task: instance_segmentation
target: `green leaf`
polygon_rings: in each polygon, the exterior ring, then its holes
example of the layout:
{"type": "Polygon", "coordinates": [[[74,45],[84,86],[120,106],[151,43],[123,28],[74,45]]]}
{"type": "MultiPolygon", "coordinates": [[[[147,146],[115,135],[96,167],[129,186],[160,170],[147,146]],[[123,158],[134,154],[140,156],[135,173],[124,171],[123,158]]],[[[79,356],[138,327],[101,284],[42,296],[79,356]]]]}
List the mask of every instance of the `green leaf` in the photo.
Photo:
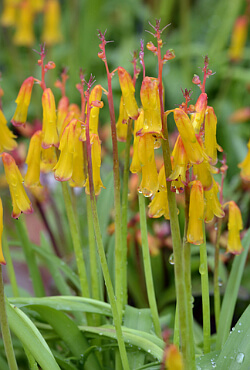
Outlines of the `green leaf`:
{"type": "Polygon", "coordinates": [[[237,370],[250,370],[250,328],[249,324],[250,320],[250,307],[249,305],[239,320],[236,325],[231,332],[220,354],[216,363],[218,369],[237,370]]]}
{"type": "Polygon", "coordinates": [[[28,348],[30,352],[42,369],[47,370],[60,370],[60,369],[50,349],[41,334],[32,322],[20,309],[9,304],[6,299],[6,307],[10,329],[17,336],[24,346],[28,348]]]}
{"type": "MultiPolygon", "coordinates": [[[[89,344],[87,340],[84,336],[80,331],[74,321],[70,319],[67,315],[53,308],[40,305],[30,305],[29,308],[39,313],[40,317],[50,325],[52,326],[54,330],[65,343],[74,356],[79,358],[83,356],[85,352],[89,350],[89,344]]],[[[88,357],[86,363],[86,369],[92,370],[96,369],[100,369],[98,361],[92,352],[88,357]]]]}
{"type": "Polygon", "coordinates": [[[223,346],[229,334],[236,302],[241,281],[248,252],[250,245],[250,228],[245,235],[242,241],[242,245],[244,250],[239,256],[235,256],[231,271],[226,288],[221,310],[217,337],[216,348],[219,349],[223,346]]]}

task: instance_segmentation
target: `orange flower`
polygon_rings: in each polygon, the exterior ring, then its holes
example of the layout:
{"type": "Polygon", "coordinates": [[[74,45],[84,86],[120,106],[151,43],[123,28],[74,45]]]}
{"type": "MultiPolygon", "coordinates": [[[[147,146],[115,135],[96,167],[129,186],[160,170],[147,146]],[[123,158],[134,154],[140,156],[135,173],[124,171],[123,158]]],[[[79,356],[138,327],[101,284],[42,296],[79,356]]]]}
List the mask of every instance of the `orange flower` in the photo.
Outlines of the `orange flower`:
{"type": "MultiPolygon", "coordinates": [[[[99,138],[97,134],[92,134],[90,138],[91,148],[92,168],[93,179],[95,195],[99,195],[101,188],[105,188],[103,184],[100,176],[101,158],[101,143],[99,138]]],[[[86,194],[90,194],[89,183],[89,179],[87,179],[86,183],[85,187],[86,186],[85,190],[86,194]]]]}
{"type": "Polygon", "coordinates": [[[56,114],[55,101],[54,96],[50,88],[46,88],[43,93],[42,97],[43,115],[43,126],[42,131],[43,135],[42,146],[45,150],[46,149],[52,146],[58,147],[59,145],[59,139],[57,131],[56,122],[56,114]]]}
{"type": "Polygon", "coordinates": [[[28,167],[24,180],[24,183],[26,187],[28,187],[41,186],[40,181],[40,165],[41,149],[42,135],[42,131],[40,130],[36,132],[35,132],[32,137],[30,141],[28,153],[26,160],[26,163],[28,167]]]}
{"type": "Polygon", "coordinates": [[[190,195],[189,218],[187,234],[187,239],[189,243],[193,244],[198,245],[202,244],[204,240],[203,235],[204,208],[204,204],[203,189],[202,185],[200,181],[196,180],[193,183],[190,195]]]}
{"type": "Polygon", "coordinates": [[[63,38],[62,35],[60,28],[61,15],[61,11],[59,1],[57,0],[47,0],[45,8],[44,17],[44,24],[42,38],[43,42],[45,42],[47,46],[48,45],[53,45],[61,42],[63,38]]]}
{"type": "Polygon", "coordinates": [[[193,126],[196,134],[198,134],[200,131],[201,126],[204,120],[204,118],[207,106],[207,94],[205,93],[201,93],[196,103],[195,108],[195,112],[191,120],[193,126]]]}
{"type": "Polygon", "coordinates": [[[120,67],[117,68],[118,73],[119,81],[122,92],[123,99],[124,103],[124,107],[129,117],[130,117],[135,120],[136,119],[137,119],[139,114],[137,105],[134,94],[135,94],[135,90],[132,79],[130,75],[124,68],[120,67]]]}
{"type": "Polygon", "coordinates": [[[6,153],[2,153],[2,157],[7,183],[8,183],[12,200],[13,209],[12,216],[14,218],[18,218],[22,212],[28,214],[33,212],[32,206],[30,201],[26,193],[22,184],[23,180],[22,176],[16,164],[14,158],[10,154],[6,153]]]}
{"type": "Polygon", "coordinates": [[[184,368],[184,366],[182,356],[178,349],[175,345],[174,346],[173,344],[169,346],[166,351],[165,368],[167,370],[183,370],[184,368]]]}
{"type": "Polygon", "coordinates": [[[0,264],[2,265],[6,265],[6,262],[3,255],[2,246],[2,242],[3,226],[3,210],[2,201],[0,197],[0,264]]]}
{"type": "Polygon", "coordinates": [[[32,77],[28,77],[23,83],[20,89],[19,93],[15,102],[17,103],[17,107],[14,115],[11,121],[14,126],[22,126],[26,123],[27,117],[28,108],[30,103],[31,95],[34,82],[34,78],[32,77]]]}
{"type": "Polygon", "coordinates": [[[155,132],[161,135],[162,125],[161,116],[160,101],[158,87],[158,80],[154,78],[149,77],[145,77],[142,83],[140,93],[141,100],[144,111],[144,124],[143,128],[142,133],[151,133],[155,132]]]}
{"type": "Polygon", "coordinates": [[[156,193],[158,189],[159,185],[158,180],[158,175],[155,162],[154,153],[154,137],[150,134],[146,134],[141,136],[139,140],[138,149],[138,157],[141,164],[142,175],[142,179],[138,191],[142,193],[146,197],[150,197],[156,193]]]}
{"type": "Polygon", "coordinates": [[[0,111],[0,152],[4,151],[2,150],[6,150],[10,151],[16,148],[17,146],[17,144],[15,140],[13,140],[17,137],[13,133],[8,127],[7,125],[7,121],[1,109],[0,111]]]}
{"type": "Polygon", "coordinates": [[[229,55],[231,59],[231,60],[236,61],[240,60],[242,57],[245,45],[247,40],[248,26],[248,16],[244,15],[237,18],[234,26],[232,35],[231,39],[231,43],[229,51],[229,55]]]}
{"type": "Polygon", "coordinates": [[[30,47],[34,44],[35,40],[35,38],[33,28],[34,18],[34,14],[30,1],[22,1],[20,5],[16,24],[16,31],[13,40],[14,44],[21,46],[25,46],[30,47]]]}
{"type": "Polygon", "coordinates": [[[243,180],[248,181],[250,181],[250,141],[249,139],[248,146],[248,151],[247,155],[243,161],[237,166],[240,168],[241,168],[240,176],[241,176],[243,180]]]}
{"type": "Polygon", "coordinates": [[[243,250],[243,249],[240,238],[240,232],[243,228],[243,224],[240,210],[239,208],[234,201],[230,201],[223,205],[224,209],[226,205],[229,205],[229,215],[228,228],[229,232],[228,235],[227,252],[229,252],[233,254],[240,254],[243,250]]]}
{"type": "Polygon", "coordinates": [[[125,109],[123,97],[121,97],[119,109],[119,117],[116,125],[117,133],[117,137],[118,141],[125,142],[127,137],[127,122],[129,118],[129,117],[125,109]]]}

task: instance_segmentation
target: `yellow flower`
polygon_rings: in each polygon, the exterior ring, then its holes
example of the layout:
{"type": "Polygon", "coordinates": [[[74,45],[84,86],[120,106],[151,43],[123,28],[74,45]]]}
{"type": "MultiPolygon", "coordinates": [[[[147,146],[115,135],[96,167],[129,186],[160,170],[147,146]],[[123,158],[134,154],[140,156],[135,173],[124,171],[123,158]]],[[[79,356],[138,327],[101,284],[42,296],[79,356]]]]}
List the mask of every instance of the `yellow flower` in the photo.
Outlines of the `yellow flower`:
{"type": "Polygon", "coordinates": [[[240,60],[242,57],[245,45],[247,40],[248,26],[248,16],[244,15],[237,18],[234,26],[231,39],[231,43],[229,51],[229,55],[231,59],[231,60],[236,61],[240,60]]]}
{"type": "Polygon", "coordinates": [[[19,10],[16,25],[16,31],[13,40],[14,44],[21,46],[25,46],[30,47],[34,44],[35,40],[34,32],[33,29],[34,17],[34,13],[29,1],[22,1],[19,7],[19,10]]]}
{"type": "Polygon", "coordinates": [[[55,150],[55,147],[51,147],[47,149],[41,148],[41,159],[40,168],[41,172],[46,173],[51,172],[55,166],[57,162],[57,158],[55,150]]]}
{"type": "Polygon", "coordinates": [[[204,159],[208,159],[200,143],[197,139],[194,129],[190,120],[187,114],[180,108],[176,108],[174,111],[174,119],[180,135],[190,163],[195,164],[201,163],[204,159]]]}
{"type": "Polygon", "coordinates": [[[32,206],[30,201],[26,193],[22,184],[23,180],[22,176],[16,164],[14,158],[10,154],[6,153],[2,153],[2,157],[7,183],[8,183],[12,200],[13,209],[12,216],[14,218],[18,218],[22,212],[28,214],[33,212],[32,206]]]}
{"type": "MultiPolygon", "coordinates": [[[[101,143],[97,134],[92,134],[90,138],[91,148],[92,168],[93,179],[95,195],[96,195],[100,194],[101,188],[105,188],[103,184],[100,176],[101,158],[101,143]]],[[[86,194],[90,194],[89,183],[89,179],[87,178],[85,190],[86,194]]]]}
{"type": "Polygon", "coordinates": [[[184,187],[185,186],[182,186],[187,184],[186,178],[186,174],[188,166],[188,159],[187,155],[181,136],[179,135],[176,141],[175,146],[172,153],[172,172],[168,179],[168,180],[172,180],[172,184],[171,186],[179,192],[183,191],[184,187]],[[178,180],[176,181],[173,180],[178,180]]]}
{"type": "Polygon", "coordinates": [[[229,212],[228,231],[229,231],[228,235],[227,252],[229,252],[233,254],[240,254],[243,250],[243,249],[240,238],[240,232],[243,228],[243,224],[240,210],[239,208],[234,201],[230,201],[223,205],[224,209],[226,205],[229,205],[229,212]]]}
{"type": "Polygon", "coordinates": [[[130,167],[130,171],[133,173],[137,173],[141,171],[141,166],[138,154],[138,146],[140,138],[141,137],[137,135],[137,131],[138,132],[142,129],[144,120],[144,112],[141,108],[140,113],[140,114],[138,118],[135,122],[134,129],[134,135],[133,150],[133,154],[132,161],[130,167]]]}
{"type": "Polygon", "coordinates": [[[3,8],[1,18],[1,25],[5,27],[14,26],[16,23],[16,5],[12,3],[7,0],[4,0],[3,8]]]}
{"type": "Polygon", "coordinates": [[[217,163],[217,150],[222,151],[223,151],[221,147],[217,144],[216,135],[217,118],[212,107],[207,107],[205,118],[205,141],[204,139],[205,152],[208,156],[210,158],[209,161],[213,165],[217,163]]]}
{"type": "Polygon", "coordinates": [[[213,183],[212,188],[206,191],[207,190],[204,191],[205,205],[205,222],[210,222],[214,219],[214,215],[219,218],[223,218],[225,214],[219,201],[218,196],[218,190],[219,192],[218,186],[214,179],[212,178],[213,183]]]}
{"type": "Polygon", "coordinates": [[[89,130],[90,134],[98,134],[98,130],[99,116],[100,107],[98,107],[92,104],[92,103],[101,101],[102,93],[102,89],[101,85],[96,85],[92,90],[89,97],[89,103],[91,107],[90,113],[89,124],[89,130]]]}
{"type": "Polygon", "coordinates": [[[175,345],[173,345],[173,344],[169,346],[166,351],[165,368],[167,370],[184,370],[184,366],[182,356],[178,349],[175,345]]]}
{"type": "Polygon", "coordinates": [[[203,123],[206,110],[207,106],[207,94],[205,93],[201,93],[196,103],[195,108],[195,112],[192,117],[191,121],[194,128],[196,134],[198,134],[200,131],[201,126],[203,123]]]}
{"type": "Polygon", "coordinates": [[[122,142],[125,142],[127,137],[127,122],[129,118],[129,117],[125,109],[123,98],[124,97],[121,97],[119,109],[119,117],[116,125],[117,133],[117,139],[122,142]]]}
{"type": "Polygon", "coordinates": [[[44,8],[45,4],[45,0],[29,0],[31,4],[32,8],[35,13],[42,12],[44,8]]]}
{"type": "Polygon", "coordinates": [[[119,81],[122,92],[123,99],[124,103],[124,107],[129,117],[130,117],[135,120],[136,119],[137,119],[139,114],[137,105],[134,94],[135,94],[135,90],[134,85],[132,79],[130,75],[124,68],[120,67],[117,68],[118,73],[119,81]]]}
{"type": "Polygon", "coordinates": [[[213,185],[213,181],[212,172],[218,172],[216,168],[211,166],[207,161],[203,161],[202,163],[193,165],[193,173],[200,182],[201,182],[205,191],[210,190],[213,185]]]}
{"type": "Polygon", "coordinates": [[[17,146],[17,144],[15,140],[13,140],[17,137],[13,133],[8,127],[7,125],[7,121],[1,109],[0,111],[0,152],[4,151],[2,150],[6,150],[10,151],[16,148],[17,146]]]}
{"type": "Polygon", "coordinates": [[[47,0],[44,15],[44,22],[42,38],[43,42],[45,42],[47,46],[48,45],[53,45],[62,41],[63,37],[60,29],[61,13],[60,5],[58,0],[47,0]]]}
{"type": "Polygon", "coordinates": [[[2,265],[6,265],[6,262],[3,255],[2,246],[2,242],[3,226],[3,210],[2,201],[0,197],[0,264],[2,265]]]}
{"type": "Polygon", "coordinates": [[[43,115],[43,124],[42,131],[43,135],[42,146],[45,150],[46,149],[52,146],[58,147],[59,145],[59,139],[57,131],[56,122],[56,114],[55,101],[54,96],[50,88],[46,88],[43,93],[42,97],[43,115]]]}
{"type": "Polygon", "coordinates": [[[28,187],[41,186],[40,181],[40,165],[41,149],[42,135],[42,131],[40,130],[34,133],[30,141],[28,153],[26,160],[26,163],[28,167],[24,180],[24,183],[26,187],[28,187]]]}
{"type": "Polygon", "coordinates": [[[188,242],[192,244],[199,245],[203,243],[203,232],[204,210],[204,204],[203,189],[202,185],[200,181],[196,180],[193,183],[190,195],[189,216],[188,228],[187,233],[187,238],[188,242]]]}
{"type": "Polygon", "coordinates": [[[165,169],[164,165],[162,165],[158,177],[159,184],[159,188],[150,204],[149,205],[149,214],[148,212],[149,217],[158,218],[162,216],[163,215],[166,219],[170,219],[169,213],[168,200],[167,193],[166,180],[165,173],[165,169]]]}
{"type": "Polygon", "coordinates": [[[250,141],[249,139],[248,146],[248,151],[247,155],[243,161],[237,166],[240,168],[241,168],[240,176],[241,176],[243,180],[248,181],[250,181],[250,141]]]}
{"type": "Polygon", "coordinates": [[[155,132],[161,135],[162,125],[161,115],[160,102],[158,86],[158,80],[154,78],[149,77],[145,77],[142,83],[140,93],[141,100],[144,111],[144,124],[143,128],[142,133],[151,133],[155,132]]]}
{"type": "Polygon", "coordinates": [[[17,103],[17,107],[14,115],[11,121],[14,126],[22,126],[26,123],[27,117],[28,108],[30,103],[31,95],[34,82],[34,78],[32,77],[28,77],[23,83],[20,89],[19,93],[15,102],[17,103]]]}
{"type": "Polygon", "coordinates": [[[142,193],[146,197],[150,197],[156,193],[158,189],[159,185],[158,179],[158,175],[155,162],[154,153],[154,137],[148,133],[140,137],[138,145],[138,157],[141,165],[142,175],[142,179],[138,191],[142,193]]]}
{"type": "Polygon", "coordinates": [[[69,100],[68,97],[64,96],[63,96],[60,100],[58,104],[57,113],[57,130],[60,137],[61,133],[61,132],[64,121],[68,113],[69,104],[69,100]]]}
{"type": "Polygon", "coordinates": [[[81,187],[85,186],[86,180],[86,175],[84,171],[84,161],[86,161],[85,154],[84,156],[83,144],[81,140],[79,139],[81,131],[80,125],[78,122],[78,126],[76,129],[76,138],[79,138],[78,139],[75,140],[75,150],[73,154],[73,170],[71,178],[69,183],[71,187],[81,187]]]}

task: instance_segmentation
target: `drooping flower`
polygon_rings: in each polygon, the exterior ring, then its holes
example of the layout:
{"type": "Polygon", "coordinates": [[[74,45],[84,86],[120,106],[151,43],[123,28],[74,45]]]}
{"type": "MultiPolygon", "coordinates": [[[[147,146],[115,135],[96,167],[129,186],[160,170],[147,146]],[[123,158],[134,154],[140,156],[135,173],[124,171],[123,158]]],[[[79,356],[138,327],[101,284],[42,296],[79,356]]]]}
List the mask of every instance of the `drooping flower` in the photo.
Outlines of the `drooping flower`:
{"type": "Polygon", "coordinates": [[[89,97],[89,105],[91,106],[89,122],[89,129],[90,135],[93,134],[97,134],[98,136],[98,132],[99,116],[100,106],[96,106],[98,105],[94,103],[96,102],[100,102],[101,101],[102,93],[102,86],[100,85],[96,85],[92,90],[89,97]]]}
{"type": "Polygon", "coordinates": [[[229,55],[231,59],[231,60],[236,61],[240,60],[242,57],[245,45],[247,40],[248,26],[248,16],[244,15],[237,18],[233,29],[231,40],[231,44],[229,50],[229,55]]]}
{"type": "Polygon", "coordinates": [[[61,135],[61,131],[62,129],[63,123],[68,113],[69,104],[69,100],[68,97],[64,96],[60,99],[60,100],[58,104],[57,113],[57,129],[59,136],[61,135]]]}
{"type": "Polygon", "coordinates": [[[218,173],[218,172],[217,168],[211,166],[208,162],[204,160],[202,163],[193,165],[193,173],[196,177],[197,181],[198,180],[202,183],[204,191],[205,190],[210,190],[213,185],[213,180],[212,173],[218,173]]]}
{"type": "Polygon", "coordinates": [[[125,109],[124,104],[123,97],[121,97],[119,109],[119,117],[116,125],[117,133],[117,137],[118,141],[125,142],[127,137],[127,122],[129,118],[129,117],[125,109]]]}
{"type": "Polygon", "coordinates": [[[4,0],[3,4],[3,8],[0,21],[1,25],[5,27],[14,26],[16,23],[16,5],[7,0],[4,0]]]}
{"type": "Polygon", "coordinates": [[[207,190],[204,191],[205,205],[205,222],[211,222],[215,216],[219,218],[223,218],[225,214],[220,203],[218,198],[218,194],[219,190],[216,182],[213,177],[212,179],[213,183],[212,188],[206,191],[207,190]]]}
{"type": "Polygon", "coordinates": [[[10,151],[16,148],[17,146],[17,144],[15,140],[16,136],[13,133],[8,127],[7,125],[7,121],[1,109],[0,111],[0,152],[2,152],[4,150],[10,151]]]}
{"type": "Polygon", "coordinates": [[[55,166],[57,162],[57,158],[55,150],[55,147],[51,147],[46,149],[42,148],[41,149],[41,158],[40,169],[42,173],[48,173],[52,171],[55,166]]]}
{"type": "Polygon", "coordinates": [[[180,352],[176,346],[172,344],[166,349],[165,362],[165,369],[168,370],[183,370],[184,368],[184,366],[182,356],[180,352]]]}
{"type": "Polygon", "coordinates": [[[30,1],[25,0],[21,2],[19,6],[19,10],[16,24],[16,29],[15,34],[13,40],[14,44],[21,46],[25,46],[30,47],[34,44],[35,40],[35,37],[33,28],[34,18],[34,14],[30,1]]]}
{"type": "Polygon", "coordinates": [[[130,171],[133,173],[137,173],[141,171],[141,166],[138,154],[138,146],[140,138],[140,136],[136,134],[142,129],[144,120],[144,112],[141,108],[140,113],[140,114],[138,118],[135,122],[134,127],[134,135],[133,150],[133,154],[132,161],[130,167],[130,171]]]}
{"type": "MultiPolygon", "coordinates": [[[[105,188],[103,184],[100,176],[101,158],[101,143],[99,138],[97,134],[92,134],[90,138],[91,149],[92,167],[93,180],[95,195],[99,195],[101,188],[105,188]]],[[[90,194],[89,183],[89,178],[87,178],[85,190],[86,194],[90,194]]]]}
{"type": "Polygon", "coordinates": [[[242,169],[241,170],[240,175],[242,179],[246,181],[250,181],[250,141],[249,139],[248,146],[248,151],[247,155],[243,161],[237,166],[242,169]]]}
{"type": "Polygon", "coordinates": [[[203,233],[204,210],[204,203],[203,188],[201,182],[197,180],[194,180],[192,186],[190,194],[189,217],[188,227],[187,234],[187,241],[192,244],[198,245],[202,244],[204,240],[203,233]]]}
{"type": "Polygon", "coordinates": [[[233,254],[240,254],[243,250],[243,249],[240,238],[240,232],[243,228],[243,224],[240,210],[239,208],[234,201],[230,201],[223,205],[224,209],[227,204],[229,208],[228,234],[227,251],[233,254]]]}
{"type": "Polygon", "coordinates": [[[24,178],[24,183],[26,187],[28,187],[41,186],[40,181],[40,172],[41,152],[42,134],[42,130],[39,130],[34,133],[30,141],[28,153],[26,160],[26,163],[28,167],[26,174],[24,178]]]}
{"type": "Polygon", "coordinates": [[[171,187],[178,190],[178,192],[182,192],[184,189],[184,185],[187,185],[186,174],[188,167],[188,157],[181,137],[180,134],[177,138],[172,154],[172,172],[168,179],[168,181],[172,181],[171,187]]]}
{"type": "Polygon", "coordinates": [[[47,46],[48,45],[53,45],[61,42],[63,38],[62,35],[60,28],[61,17],[61,13],[60,4],[58,0],[47,0],[45,8],[44,17],[44,23],[42,37],[43,42],[45,42],[47,46]]]}
{"type": "Polygon", "coordinates": [[[56,123],[56,112],[55,101],[54,96],[50,88],[46,88],[43,93],[42,97],[43,115],[43,124],[42,131],[43,135],[42,146],[45,150],[46,149],[52,146],[58,147],[59,145],[59,139],[57,131],[56,123]]]}
{"type": "Polygon", "coordinates": [[[3,226],[3,210],[2,201],[0,197],[0,264],[2,265],[6,265],[6,263],[5,259],[3,255],[2,246],[2,242],[3,226]]]}
{"type": "Polygon", "coordinates": [[[130,117],[135,120],[136,119],[137,119],[139,114],[138,109],[137,103],[134,96],[135,92],[134,84],[130,75],[124,68],[120,67],[117,68],[118,73],[119,81],[122,92],[123,99],[124,103],[124,107],[129,117],[130,117]]]}
{"type": "Polygon", "coordinates": [[[28,214],[34,212],[30,201],[24,189],[23,184],[23,179],[21,174],[16,164],[14,158],[10,154],[6,153],[2,153],[2,161],[3,161],[6,178],[7,183],[8,183],[12,200],[13,209],[12,216],[14,218],[18,218],[22,212],[28,214]]]}
{"type": "MultiPolygon", "coordinates": [[[[84,161],[86,161],[83,148],[83,143],[79,139],[75,141],[75,150],[73,154],[73,170],[71,178],[69,182],[70,186],[73,187],[81,187],[85,186],[86,180],[86,175],[84,169],[84,161]]],[[[80,125],[78,122],[78,126],[76,129],[76,138],[80,137],[81,130],[80,125]]]]}
{"type": "Polygon", "coordinates": [[[201,93],[195,105],[195,112],[192,117],[191,121],[194,128],[196,134],[198,134],[200,131],[201,126],[203,123],[207,106],[207,94],[205,93],[201,93]]]}
{"type": "Polygon", "coordinates": [[[190,163],[195,164],[201,163],[204,159],[208,159],[208,158],[196,136],[193,126],[187,114],[180,108],[176,108],[174,111],[174,119],[180,135],[186,152],[190,163]]]}
{"type": "Polygon", "coordinates": [[[34,82],[34,78],[32,77],[28,77],[23,83],[20,89],[19,93],[15,102],[17,103],[17,107],[14,115],[11,121],[11,123],[15,126],[22,126],[26,123],[29,104],[30,104],[31,95],[34,82]]]}
{"type": "Polygon", "coordinates": [[[142,177],[141,183],[138,190],[140,192],[146,197],[150,197],[156,193],[158,189],[159,185],[158,178],[158,174],[155,162],[154,151],[154,137],[150,134],[145,134],[140,137],[138,145],[138,157],[141,165],[142,177]]]}
{"type": "Polygon", "coordinates": [[[162,125],[161,115],[160,102],[158,86],[158,80],[154,78],[150,77],[145,77],[142,83],[140,93],[141,100],[144,112],[144,123],[142,131],[142,134],[147,133],[156,133],[161,135],[162,125]]]}
{"type": "Polygon", "coordinates": [[[204,142],[205,152],[209,158],[209,162],[214,166],[217,162],[217,150],[222,151],[223,151],[221,147],[217,144],[216,135],[217,118],[212,107],[207,107],[205,118],[205,137],[204,142]]]}
{"type": "Polygon", "coordinates": [[[149,217],[155,218],[159,218],[163,215],[166,219],[170,219],[168,203],[167,190],[165,173],[165,169],[164,165],[162,165],[158,177],[159,184],[159,188],[150,204],[149,205],[149,211],[148,213],[149,217]]]}

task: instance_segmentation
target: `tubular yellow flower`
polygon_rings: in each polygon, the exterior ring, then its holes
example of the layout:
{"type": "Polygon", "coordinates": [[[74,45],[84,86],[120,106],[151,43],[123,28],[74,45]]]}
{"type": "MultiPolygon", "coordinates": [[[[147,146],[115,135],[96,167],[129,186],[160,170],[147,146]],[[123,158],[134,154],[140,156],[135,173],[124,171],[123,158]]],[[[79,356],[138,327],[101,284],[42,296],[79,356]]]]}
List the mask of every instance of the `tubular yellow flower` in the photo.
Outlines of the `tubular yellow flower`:
{"type": "Polygon", "coordinates": [[[69,183],[71,187],[81,187],[85,186],[86,180],[86,176],[84,170],[84,161],[86,160],[84,155],[83,144],[79,139],[81,131],[80,123],[78,122],[76,130],[75,150],[73,154],[73,169],[72,176],[69,183]]]}
{"type": "Polygon", "coordinates": [[[134,94],[135,94],[135,90],[132,79],[130,75],[124,68],[120,67],[117,68],[118,73],[119,81],[122,92],[123,99],[124,103],[124,107],[129,117],[130,117],[135,120],[136,119],[137,119],[139,114],[137,105],[134,94]]]}
{"type": "Polygon", "coordinates": [[[151,133],[155,132],[161,135],[162,125],[161,116],[160,101],[158,87],[158,80],[154,78],[149,77],[145,77],[142,83],[140,93],[141,100],[144,111],[144,124],[143,128],[142,133],[151,133]]]}
{"type": "Polygon", "coordinates": [[[21,2],[19,9],[19,14],[18,14],[16,31],[13,40],[14,44],[21,46],[25,46],[30,47],[34,44],[35,40],[34,32],[33,29],[34,17],[34,13],[32,8],[30,2],[25,0],[21,2]]]}
{"type": "Polygon", "coordinates": [[[91,104],[96,101],[101,101],[102,93],[102,89],[101,85],[96,85],[92,90],[89,97],[89,103],[91,107],[90,113],[89,124],[89,128],[90,134],[97,134],[98,136],[98,131],[99,115],[100,107],[98,107],[91,104]]]}
{"type": "Polygon", "coordinates": [[[203,161],[202,163],[193,165],[193,173],[196,177],[202,184],[203,185],[203,189],[207,191],[208,190],[213,186],[213,178],[211,173],[215,171],[215,169],[217,173],[217,169],[211,166],[207,161],[203,161]]]}
{"type": "Polygon", "coordinates": [[[13,26],[16,24],[16,8],[15,4],[11,3],[7,0],[4,0],[3,8],[0,22],[2,26],[6,27],[13,26]]]}
{"type": "Polygon", "coordinates": [[[68,113],[69,104],[69,100],[68,97],[64,96],[63,96],[60,100],[58,104],[57,113],[57,130],[60,137],[61,133],[61,132],[64,121],[68,113]]]}
{"type": "Polygon", "coordinates": [[[44,19],[44,24],[42,38],[43,42],[45,42],[47,46],[48,45],[53,45],[61,42],[63,38],[61,33],[60,26],[61,16],[61,12],[60,5],[58,0],[47,0],[45,8],[44,19]]]}
{"type": "Polygon", "coordinates": [[[125,109],[124,104],[123,97],[121,97],[119,109],[119,117],[116,125],[117,133],[117,139],[122,142],[125,142],[127,137],[127,122],[129,118],[129,117],[125,109]]]}
{"type": "Polygon", "coordinates": [[[168,370],[184,370],[184,366],[182,356],[178,349],[175,345],[171,344],[167,349],[166,352],[165,369],[168,370]]]}
{"type": "Polygon", "coordinates": [[[138,132],[142,129],[144,120],[144,111],[142,110],[140,110],[140,114],[138,118],[135,122],[134,129],[134,135],[133,150],[133,154],[132,161],[130,167],[130,171],[133,173],[137,173],[141,171],[141,165],[138,154],[138,146],[140,138],[141,137],[137,135],[137,131],[138,132]]]}
{"type": "Polygon", "coordinates": [[[14,115],[11,121],[11,123],[15,126],[22,126],[26,123],[29,104],[30,104],[31,95],[34,82],[34,78],[32,77],[28,77],[23,83],[20,89],[19,93],[15,102],[17,103],[17,107],[14,115]]]}
{"type": "Polygon", "coordinates": [[[2,150],[6,150],[10,151],[16,148],[17,146],[17,144],[15,140],[13,140],[17,137],[13,133],[8,127],[7,125],[7,121],[1,109],[0,111],[0,152],[4,151],[2,150]]]}
{"type": "Polygon", "coordinates": [[[228,235],[227,252],[229,252],[233,254],[240,254],[243,250],[243,249],[240,238],[240,232],[243,228],[243,224],[240,210],[239,208],[234,201],[230,201],[223,205],[224,209],[226,205],[229,205],[229,212],[228,231],[229,231],[228,235]]]}
{"type": "Polygon", "coordinates": [[[58,147],[59,145],[59,139],[57,131],[56,122],[56,114],[55,101],[54,96],[50,88],[46,88],[43,93],[42,97],[43,115],[43,126],[42,131],[43,135],[42,146],[45,150],[46,149],[52,146],[58,147]]]}
{"type": "Polygon", "coordinates": [[[174,119],[180,135],[188,157],[190,163],[195,164],[201,163],[204,159],[208,159],[207,155],[206,155],[196,137],[194,129],[190,120],[188,116],[182,109],[178,108],[177,107],[174,111],[174,119]]]}
{"type": "Polygon", "coordinates": [[[244,15],[237,18],[234,27],[232,34],[231,41],[231,43],[229,51],[229,55],[231,59],[231,60],[236,61],[240,60],[242,57],[245,45],[247,40],[248,26],[248,16],[244,15]]]}
{"type": "Polygon", "coordinates": [[[46,173],[48,173],[52,171],[55,166],[57,162],[57,158],[55,150],[55,147],[51,147],[47,149],[41,148],[41,159],[40,168],[41,172],[46,173]]]}
{"type": "Polygon", "coordinates": [[[248,152],[246,158],[237,166],[242,169],[241,170],[240,175],[242,179],[246,181],[250,181],[250,141],[249,139],[248,146],[248,152]]]}
{"type": "Polygon", "coordinates": [[[167,191],[165,174],[165,170],[164,165],[162,165],[158,177],[159,184],[159,188],[150,204],[149,205],[149,211],[148,213],[149,217],[155,218],[159,218],[163,215],[166,219],[170,219],[169,212],[168,202],[167,191]]]}
{"type": "Polygon", "coordinates": [[[172,180],[172,186],[177,189],[178,189],[178,193],[179,192],[183,191],[184,187],[185,186],[182,185],[187,183],[186,178],[186,173],[188,166],[188,159],[187,155],[181,136],[179,135],[176,141],[175,146],[172,153],[172,167],[173,169],[171,174],[168,179],[169,181],[172,180]],[[176,180],[178,181],[173,181],[176,180]]]}
{"type": "Polygon", "coordinates": [[[202,185],[200,181],[196,180],[193,183],[190,195],[189,218],[187,234],[187,238],[188,242],[192,244],[199,245],[203,243],[203,232],[204,210],[204,204],[203,189],[202,185]]]}
{"type": "Polygon", "coordinates": [[[2,246],[2,242],[3,226],[3,210],[2,201],[0,197],[0,264],[2,265],[6,265],[6,262],[3,255],[2,246]]]}
{"type": "Polygon", "coordinates": [[[6,153],[2,153],[2,161],[3,161],[6,178],[7,183],[8,183],[12,200],[13,209],[12,216],[14,218],[18,218],[22,212],[28,214],[33,212],[32,206],[30,201],[26,193],[22,184],[23,179],[14,159],[10,154],[6,153]]]}
{"type": "Polygon", "coordinates": [[[61,142],[61,138],[65,128],[66,128],[73,118],[77,118],[77,116],[75,112],[73,111],[69,111],[64,120],[59,133],[59,135],[60,133],[59,138],[61,142]]]}
{"type": "Polygon", "coordinates": [[[204,191],[205,205],[205,222],[211,222],[215,216],[219,218],[223,218],[225,214],[220,203],[218,198],[218,194],[219,190],[216,182],[212,177],[213,184],[211,189],[206,191],[207,190],[204,191]]]}
{"type": "MultiPolygon", "coordinates": [[[[101,188],[105,188],[103,184],[100,176],[101,158],[101,143],[97,134],[92,134],[90,138],[91,147],[92,167],[93,179],[95,195],[96,195],[100,194],[101,188]]],[[[89,179],[87,179],[86,184],[85,190],[86,194],[90,194],[89,183],[89,179]]]]}
{"type": "Polygon", "coordinates": [[[42,135],[42,131],[40,130],[36,132],[35,132],[32,137],[30,141],[28,153],[26,160],[26,163],[28,167],[26,174],[24,178],[24,183],[26,187],[30,187],[41,186],[40,181],[40,163],[41,151],[42,135]]]}
{"type": "Polygon", "coordinates": [[[156,193],[159,187],[158,175],[155,162],[154,153],[154,137],[150,134],[145,134],[140,137],[138,145],[138,157],[141,164],[142,175],[142,179],[138,191],[142,193],[146,197],[150,197],[156,193]]]}
{"type": "Polygon", "coordinates": [[[217,118],[212,107],[207,107],[205,118],[205,140],[204,144],[205,148],[205,151],[209,158],[209,162],[213,165],[217,163],[217,150],[222,151],[222,148],[217,144],[216,135],[217,118]]]}
{"type": "Polygon", "coordinates": [[[45,0],[30,0],[32,7],[32,8],[35,13],[42,12],[44,8],[45,4],[45,0]]]}
{"type": "Polygon", "coordinates": [[[207,94],[205,93],[201,93],[196,103],[195,108],[195,112],[191,120],[193,126],[196,134],[198,134],[200,131],[201,126],[204,120],[204,118],[207,106],[207,94]]]}

